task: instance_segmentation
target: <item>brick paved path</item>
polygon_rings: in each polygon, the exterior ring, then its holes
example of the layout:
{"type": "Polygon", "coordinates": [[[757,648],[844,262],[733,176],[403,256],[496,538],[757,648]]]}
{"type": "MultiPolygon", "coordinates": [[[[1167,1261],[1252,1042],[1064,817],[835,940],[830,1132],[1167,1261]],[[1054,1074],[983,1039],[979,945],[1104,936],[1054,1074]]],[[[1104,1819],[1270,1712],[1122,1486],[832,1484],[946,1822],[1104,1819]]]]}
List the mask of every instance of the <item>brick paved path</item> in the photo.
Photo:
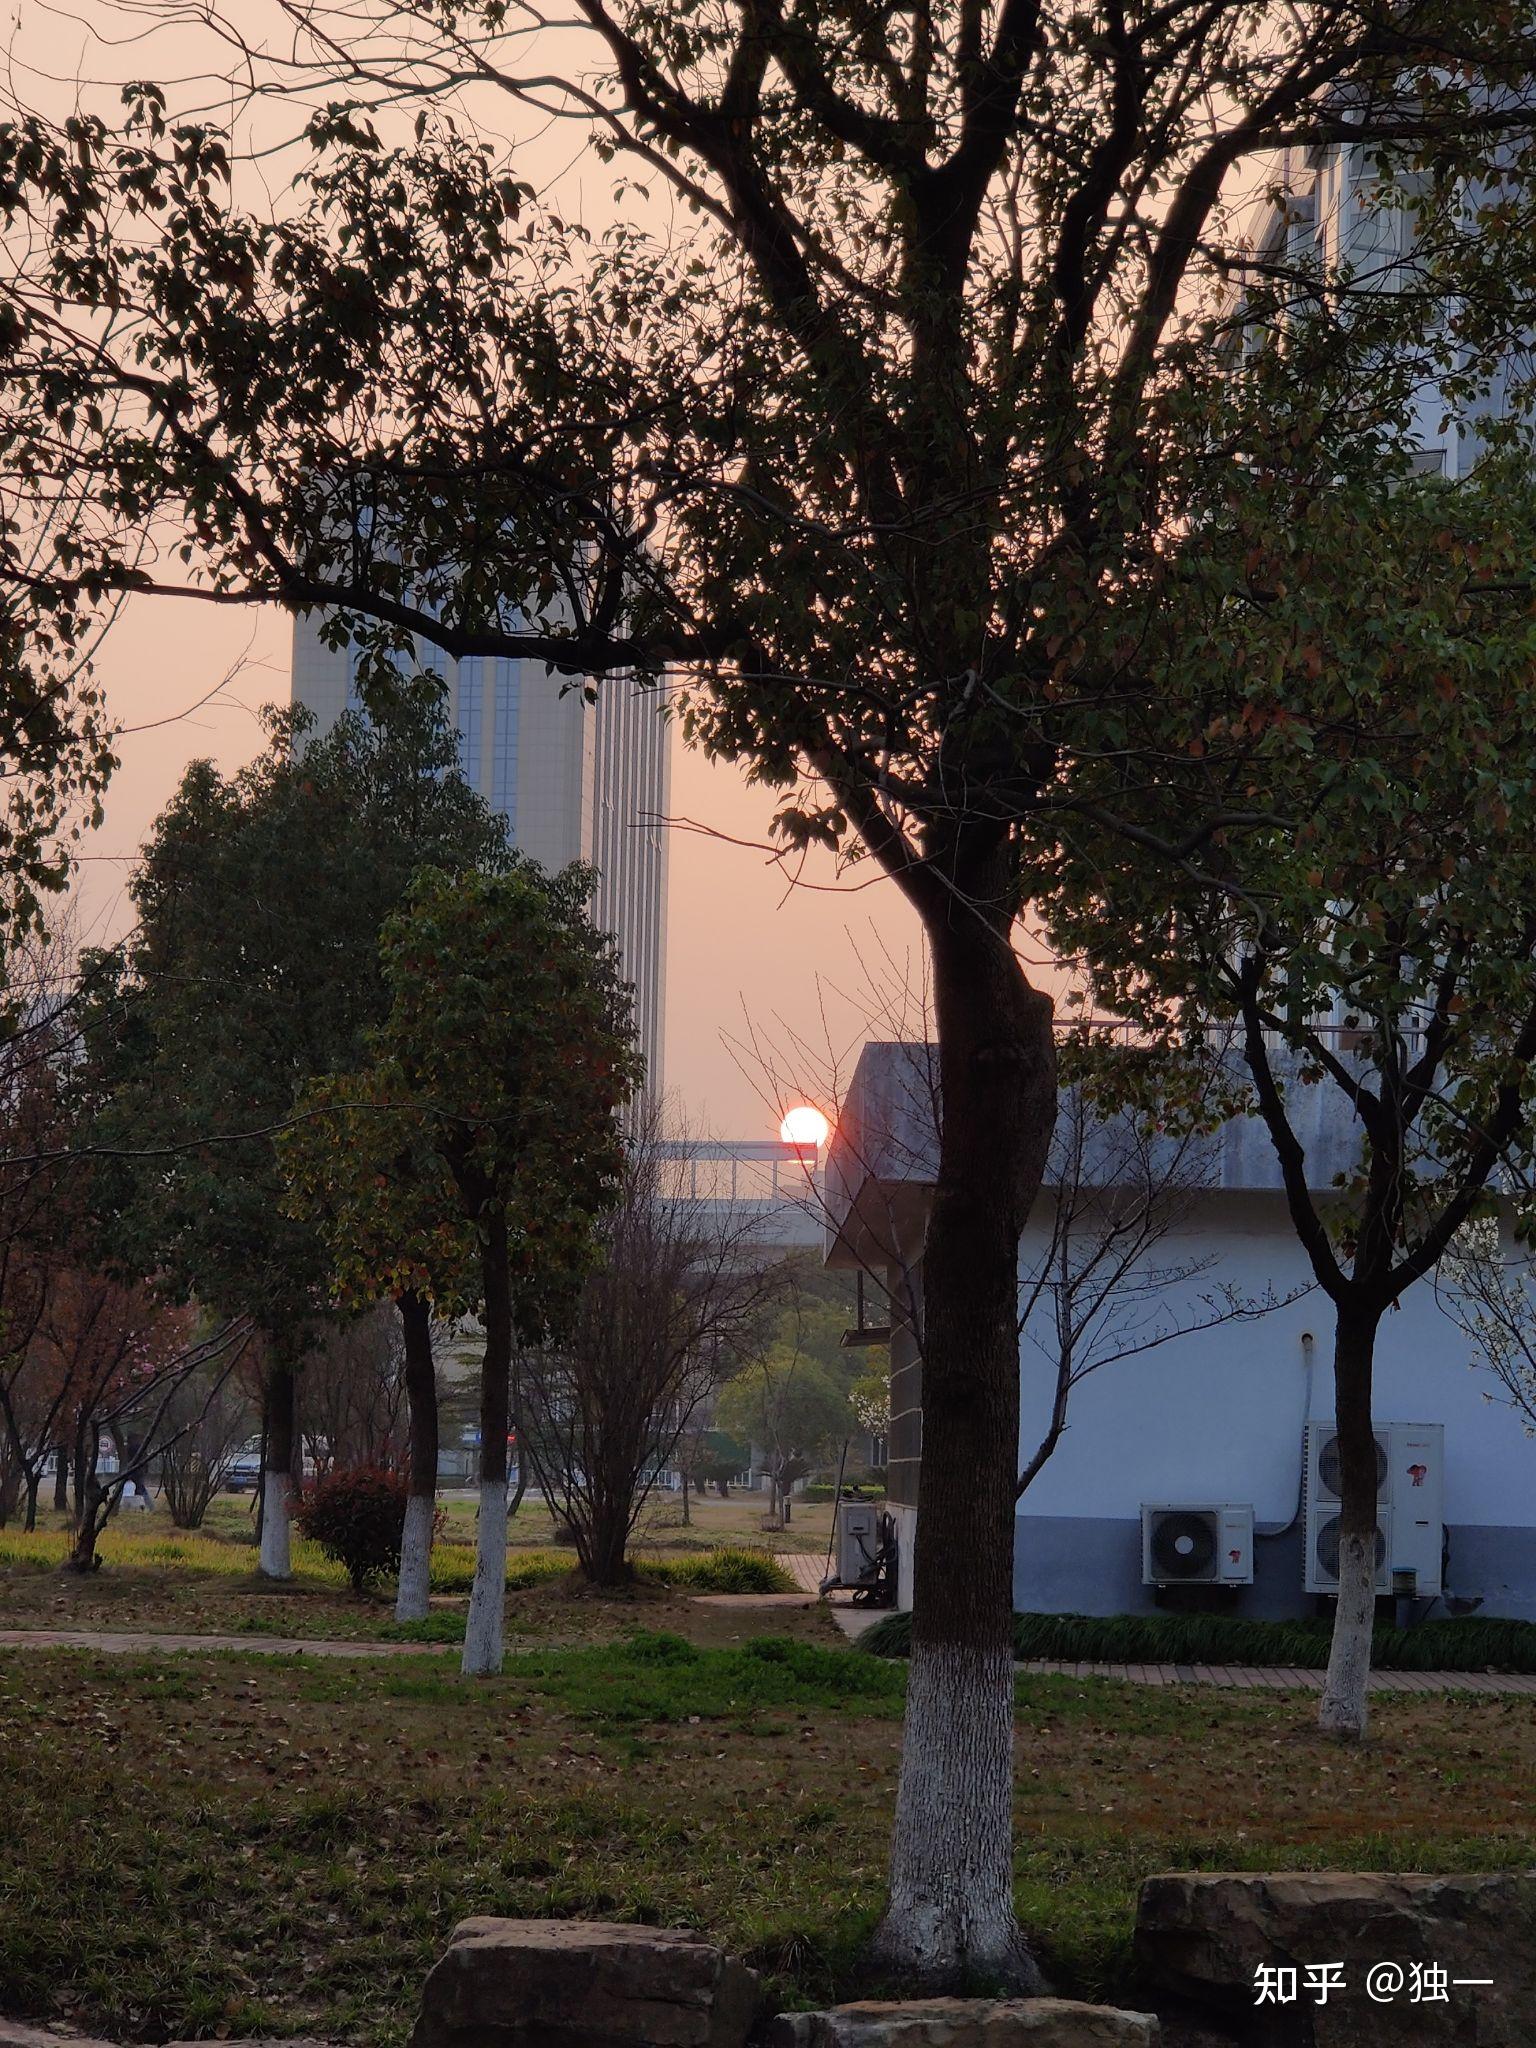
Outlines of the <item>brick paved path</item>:
{"type": "Polygon", "coordinates": [[[775,1561],[794,1581],[797,1587],[814,1595],[819,1595],[821,1582],[826,1569],[824,1554],[795,1554],[785,1553],[776,1555],[775,1561]]]}

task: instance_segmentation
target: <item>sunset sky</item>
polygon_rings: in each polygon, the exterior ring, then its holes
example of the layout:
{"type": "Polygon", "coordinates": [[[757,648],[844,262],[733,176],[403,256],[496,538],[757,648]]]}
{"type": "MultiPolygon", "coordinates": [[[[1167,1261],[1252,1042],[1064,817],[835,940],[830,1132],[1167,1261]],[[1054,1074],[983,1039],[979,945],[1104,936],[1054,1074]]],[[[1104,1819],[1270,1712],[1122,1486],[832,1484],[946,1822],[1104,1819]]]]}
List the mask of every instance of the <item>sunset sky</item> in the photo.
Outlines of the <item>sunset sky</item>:
{"type": "MultiPolygon", "coordinates": [[[[880,983],[911,981],[921,1008],[918,928],[890,885],[862,870],[840,884],[825,856],[809,863],[799,886],[761,849],[772,810],[768,794],[749,790],[739,773],[687,752],[674,732],[672,813],[709,831],[674,826],[670,846],[665,1082],[679,1118],[693,1128],[735,1137],[777,1134],[779,1092],[825,1098],[831,1045],[844,1072],[868,1030],[869,1003],[859,993],[867,965],[880,983]],[[724,1043],[748,1035],[748,1018],[782,1070],[780,1089],[724,1043]],[[798,1039],[818,1049],[803,1056],[791,1050],[798,1039]]],[[[113,716],[126,728],[102,829],[85,848],[80,893],[86,923],[98,938],[118,934],[132,918],[126,891],[133,856],[188,761],[204,754],[231,770],[259,747],[258,706],[290,696],[290,623],[277,611],[223,612],[174,600],[135,600],[110,632],[98,662],[113,716]]],[[[79,0],[67,10],[37,7],[12,26],[8,48],[10,88],[16,97],[61,115],[80,100],[112,119],[124,80],[149,78],[168,83],[173,108],[218,105],[212,74],[225,58],[209,36],[184,22],[155,25],[155,7],[128,0],[79,0]]],[[[525,118],[529,126],[515,137],[517,169],[595,230],[613,216],[613,173],[583,156],[578,132],[525,118]]],[[[265,0],[241,0],[233,15],[253,38],[273,18],[265,0]]],[[[265,142],[300,125],[291,105],[261,113],[265,142]]],[[[280,156],[260,167],[260,180],[280,204],[285,160],[280,156]]],[[[483,127],[507,119],[504,100],[473,109],[483,127]]],[[[248,174],[245,197],[262,201],[248,174]]]]}
{"type": "MultiPolygon", "coordinates": [[[[671,833],[665,1079],[682,1121],[719,1136],[776,1136],[778,1115],[764,1098],[779,1092],[746,1056],[746,1072],[724,1040],[743,1041],[749,1016],[795,1093],[826,1095],[829,1036],[847,1071],[872,1007],[860,993],[867,974],[879,982],[910,980],[920,1006],[921,971],[918,927],[884,879],[865,887],[866,868],[840,884],[825,857],[809,865],[799,887],[761,849],[771,812],[769,795],[748,788],[738,773],[683,748],[674,730],[672,812],[726,838],[675,826],[671,833]],[[815,1048],[798,1057],[795,1037],[815,1048]]],[[[117,935],[132,921],[127,889],[131,859],[190,758],[206,755],[231,770],[259,748],[258,706],[288,699],[290,623],[274,610],[232,614],[174,600],[138,600],[128,608],[103,647],[100,668],[113,714],[127,729],[119,749],[123,764],[108,793],[105,825],[86,845],[79,896],[89,929],[97,938],[117,935]],[[211,701],[190,709],[228,675],[229,680],[211,701]]],[[[886,1023],[874,1016],[872,1035],[885,1035],[886,1023]]]]}
{"type": "MultiPolygon", "coordinates": [[[[895,890],[866,863],[840,877],[825,853],[785,868],[766,849],[772,794],[748,788],[740,772],[685,749],[674,729],[664,1077],[676,1120],[697,1132],[739,1137],[776,1134],[783,1099],[809,1098],[828,1109],[864,1038],[920,1029],[923,1009],[920,929],[895,890]],[[740,1046],[755,1036],[772,1072],[740,1046]]],[[[118,935],[132,918],[126,890],[134,856],[189,760],[207,755],[228,771],[248,759],[260,744],[259,706],[289,699],[291,622],[274,609],[229,612],[174,599],[138,599],[126,607],[101,648],[97,670],[122,733],[122,767],[108,794],[105,823],[84,850],[79,898],[88,928],[97,939],[118,935]]],[[[81,105],[116,120],[124,81],[152,79],[166,86],[170,111],[227,120],[229,47],[167,0],[73,0],[12,17],[0,94],[60,117],[81,105]]],[[[516,170],[564,214],[599,232],[616,217],[615,175],[585,150],[585,123],[560,123],[483,92],[457,111],[509,145],[516,170]]],[[[279,98],[241,109],[235,132],[249,159],[236,158],[236,191],[248,206],[281,208],[298,157],[286,146],[303,125],[302,108],[279,98]]],[[[522,44],[522,66],[587,76],[590,59],[568,25],[539,30],[537,52],[522,44]]],[[[226,13],[249,41],[280,51],[290,45],[272,0],[238,0],[226,13]]],[[[623,209],[662,226],[667,194],[642,195],[630,184],[623,209]]]]}

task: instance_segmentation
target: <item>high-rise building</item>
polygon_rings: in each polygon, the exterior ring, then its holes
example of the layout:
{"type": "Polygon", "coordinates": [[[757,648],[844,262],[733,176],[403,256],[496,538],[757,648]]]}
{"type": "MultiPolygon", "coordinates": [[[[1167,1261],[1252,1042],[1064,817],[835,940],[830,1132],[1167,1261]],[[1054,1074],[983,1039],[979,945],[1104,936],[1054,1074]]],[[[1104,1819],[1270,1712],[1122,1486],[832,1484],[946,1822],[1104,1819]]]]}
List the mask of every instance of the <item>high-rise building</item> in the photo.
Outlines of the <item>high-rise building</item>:
{"type": "MultiPolygon", "coordinates": [[[[669,781],[668,733],[659,692],[638,690],[624,677],[602,682],[595,707],[541,663],[497,658],[454,660],[423,646],[420,660],[443,678],[449,718],[459,732],[463,775],[505,819],[510,841],[551,872],[580,859],[598,870],[594,919],[617,936],[627,978],[634,983],[636,1027],[651,1089],[661,1088],[667,859],[664,825],[669,781]]],[[[323,644],[313,619],[295,622],[291,693],[326,730],[356,698],[354,657],[323,644]]]]}

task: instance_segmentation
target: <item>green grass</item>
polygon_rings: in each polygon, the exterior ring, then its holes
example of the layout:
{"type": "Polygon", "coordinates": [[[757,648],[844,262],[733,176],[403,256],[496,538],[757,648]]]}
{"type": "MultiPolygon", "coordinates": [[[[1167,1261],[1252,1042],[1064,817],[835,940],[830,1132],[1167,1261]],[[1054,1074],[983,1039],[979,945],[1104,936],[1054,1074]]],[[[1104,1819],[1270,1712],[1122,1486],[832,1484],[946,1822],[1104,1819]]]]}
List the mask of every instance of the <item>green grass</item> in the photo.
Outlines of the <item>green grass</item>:
{"type": "MultiPolygon", "coordinates": [[[[1015,1653],[1021,1661],[1256,1665],[1321,1670],[1327,1663],[1332,1625],[1325,1620],[1263,1621],[1216,1615],[1085,1616],[1017,1614],[1014,1623],[1015,1653]]],[[[1536,1673],[1536,1623],[1471,1617],[1423,1622],[1408,1630],[1378,1623],[1373,1636],[1373,1665],[1381,1670],[1536,1673]]],[[[900,1658],[910,1654],[911,1615],[893,1612],[864,1633],[858,1647],[877,1657],[900,1658]]]]}
{"type": "MultiPolygon", "coordinates": [[[[904,1666],[773,1637],[706,1649],[652,1630],[603,1646],[518,1655],[496,1681],[464,1681],[452,1656],[351,1663],[188,1655],[144,1660],[0,1651],[0,2013],[58,2020],[119,2040],[298,2032],[395,2048],[409,2028],[425,1974],[459,1918],[474,1912],[611,1918],[700,1927],[768,1972],[784,2004],[879,1993],[858,1955],[879,1903],[895,1788],[904,1666]]],[[[1304,1697],[1152,1688],[1027,1674],[1018,1679],[1016,1895],[1033,1939],[1065,1993],[1135,2000],[1128,1945],[1137,1883],[1151,1870],[1171,1867],[1493,1868],[1536,1861],[1536,1725],[1526,1700],[1403,1696],[1380,1703],[1372,1746],[1349,1752],[1321,1741],[1304,1697]]]]}
{"type": "MultiPolygon", "coordinates": [[[[463,1682],[446,1659],[391,1666],[0,1659],[0,1788],[15,1852],[0,1877],[0,2009],[84,2020],[116,2034],[309,2031],[389,2042],[402,2037],[424,1974],[456,1918],[473,1911],[613,1917],[702,1926],[773,1974],[779,1998],[803,2003],[880,1988],[860,1975],[856,1952],[878,1903],[905,1671],[892,1663],[776,1640],[704,1652],[672,1636],[642,1633],[602,1650],[529,1654],[492,1684],[463,1682]]],[[[1126,1994],[1131,1899],[1151,1867],[1344,1863],[1475,1868],[1529,1857],[1532,1730],[1505,1702],[1393,1702],[1380,1755],[1332,1758],[1332,1783],[1305,1769],[1305,1708],[1274,1698],[1177,1695],[1057,1679],[1020,1680],[1019,1904],[1064,1989],[1126,1994]],[[1464,1836],[1434,1839],[1446,1786],[1470,1797],[1464,1836]],[[1394,1794],[1410,1756],[1422,1766],[1423,1787],[1394,1794]],[[1370,1831],[1402,1809],[1401,1833],[1370,1831]]]]}

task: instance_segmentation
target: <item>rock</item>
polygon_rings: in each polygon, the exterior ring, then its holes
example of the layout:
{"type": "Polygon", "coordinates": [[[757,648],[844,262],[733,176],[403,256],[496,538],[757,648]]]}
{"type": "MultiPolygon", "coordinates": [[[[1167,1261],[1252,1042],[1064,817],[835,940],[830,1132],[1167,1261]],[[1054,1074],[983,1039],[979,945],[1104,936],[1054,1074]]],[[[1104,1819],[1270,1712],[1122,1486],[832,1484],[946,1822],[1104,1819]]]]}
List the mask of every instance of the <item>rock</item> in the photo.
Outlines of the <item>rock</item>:
{"type": "Polygon", "coordinates": [[[1452,1876],[1327,1873],[1158,1875],[1144,1881],[1138,1908],[1135,1952],[1145,1978],[1183,2003],[1224,2017],[1239,2040],[1256,2048],[1372,2048],[1409,2041],[1420,2048],[1529,2048],[1536,2035],[1536,1872],[1452,1876]],[[1300,1972],[1295,2001],[1256,2003],[1261,1968],[1300,1972]],[[1344,1983],[1321,2003],[1305,1981],[1306,1965],[1342,1964],[1344,1983]],[[1373,1998],[1367,1977],[1378,1964],[1401,1972],[1401,1983],[1378,1973],[1373,1998]],[[1487,1986],[1456,1986],[1456,1979],[1493,1979],[1487,1986]]]}
{"type": "MultiPolygon", "coordinates": [[[[80,2034],[71,2028],[59,2025],[36,2026],[0,2019],[0,2048],[113,2048],[113,2044],[80,2034]]],[[[261,2038],[219,2041],[216,2048],[330,2048],[328,2044],[306,2037],[267,2037],[261,2038]]],[[[167,2043],[165,2048],[209,2048],[207,2041],[167,2043]]]]}
{"type": "Polygon", "coordinates": [[[461,1922],[427,1980],[410,2048],[743,2048],[760,2004],[757,1974],[693,1932],[617,1924],[476,1917],[461,1922]]]}
{"type": "Polygon", "coordinates": [[[109,2044],[97,2041],[70,2028],[55,2025],[37,2026],[15,2021],[0,2019],[0,2048],[109,2048],[109,2044]]]}
{"type": "Polygon", "coordinates": [[[861,2001],[818,2012],[778,2015],[765,2029],[764,2048],[1156,2048],[1161,2038],[1157,2020],[1150,2015],[1044,1997],[1016,2000],[941,1998],[896,2002],[861,2001]]]}

